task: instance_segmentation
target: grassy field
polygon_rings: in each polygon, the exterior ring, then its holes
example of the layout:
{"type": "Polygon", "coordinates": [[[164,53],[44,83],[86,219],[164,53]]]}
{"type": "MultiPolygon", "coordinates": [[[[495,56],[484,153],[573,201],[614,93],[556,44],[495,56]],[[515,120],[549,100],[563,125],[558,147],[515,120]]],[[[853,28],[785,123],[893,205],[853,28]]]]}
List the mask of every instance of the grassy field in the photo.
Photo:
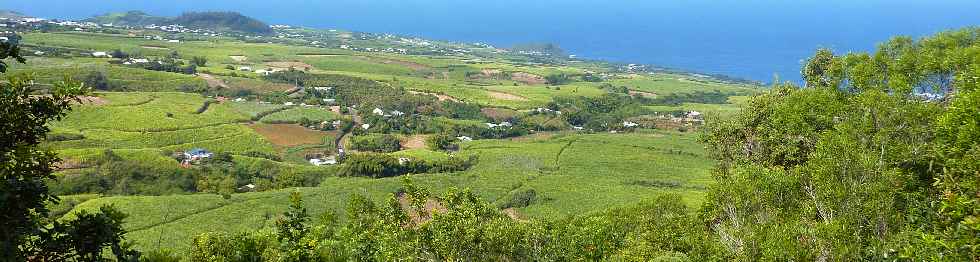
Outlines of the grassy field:
{"type": "Polygon", "coordinates": [[[285,110],[276,112],[268,115],[262,118],[261,121],[265,123],[296,123],[303,119],[306,119],[317,122],[330,121],[339,119],[339,115],[326,109],[315,107],[295,107],[285,110]]]}

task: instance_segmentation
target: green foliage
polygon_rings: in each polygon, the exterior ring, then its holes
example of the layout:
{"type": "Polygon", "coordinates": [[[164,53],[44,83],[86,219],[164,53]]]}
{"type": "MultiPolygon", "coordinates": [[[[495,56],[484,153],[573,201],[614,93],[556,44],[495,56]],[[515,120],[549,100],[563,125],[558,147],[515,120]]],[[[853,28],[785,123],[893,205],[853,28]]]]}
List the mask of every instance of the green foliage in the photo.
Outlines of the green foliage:
{"type": "Polygon", "coordinates": [[[623,120],[629,117],[640,115],[645,112],[636,98],[629,96],[611,94],[607,94],[602,96],[593,98],[587,97],[566,98],[562,97],[556,98],[554,103],[549,104],[549,108],[563,112],[561,116],[568,124],[576,126],[581,126],[588,130],[600,131],[613,130],[622,127],[623,120]]]}
{"type": "Polygon", "coordinates": [[[975,79],[978,60],[976,28],[944,33],[917,41],[899,37],[881,45],[875,54],[853,53],[838,57],[828,50],[818,50],[802,70],[808,87],[779,86],[750,102],[748,108],[731,120],[710,124],[702,138],[719,163],[709,202],[704,209],[719,240],[739,259],[812,260],[871,260],[896,259],[946,261],[965,261],[978,259],[977,224],[977,151],[980,134],[977,130],[978,97],[969,82],[953,81],[952,76],[961,79],[975,79]]]}
{"type": "Polygon", "coordinates": [[[113,85],[105,75],[104,73],[97,71],[93,71],[86,76],[84,80],[85,85],[92,88],[96,90],[105,91],[110,91],[115,90],[119,87],[113,85]]]}
{"type": "Polygon", "coordinates": [[[534,203],[537,198],[537,192],[533,189],[525,189],[512,193],[507,201],[500,204],[500,208],[522,208],[527,207],[534,203]]]}
{"type": "MultiPolygon", "coordinates": [[[[76,219],[63,223],[55,221],[49,226],[43,219],[49,215],[48,203],[56,203],[60,200],[47,189],[46,180],[54,179],[52,165],[60,160],[55,154],[38,146],[50,131],[46,123],[61,119],[71,107],[72,103],[80,101],[77,97],[88,92],[82,85],[67,78],[49,90],[49,96],[36,96],[31,77],[8,77],[6,82],[0,83],[0,142],[0,177],[0,251],[3,261],[17,261],[31,259],[44,261],[67,260],[103,260],[102,251],[105,247],[110,247],[118,260],[128,260],[139,255],[121,244],[124,231],[121,226],[124,215],[111,208],[103,207],[99,213],[79,213],[76,219]]],[[[23,62],[16,52],[16,42],[3,42],[1,59],[11,57],[23,62]]],[[[0,71],[7,69],[5,63],[0,71]]]]}
{"type": "Polygon", "coordinates": [[[456,137],[452,136],[448,134],[435,134],[437,135],[432,135],[426,138],[425,143],[428,149],[434,151],[454,150],[458,149],[458,145],[456,142],[456,137]]]}
{"type": "Polygon", "coordinates": [[[9,36],[7,41],[0,42],[0,73],[6,73],[7,71],[8,65],[6,61],[8,58],[13,59],[18,62],[23,63],[27,61],[19,54],[20,48],[19,46],[20,36],[14,35],[13,36],[9,36]]]}
{"type": "MultiPolygon", "coordinates": [[[[508,216],[470,191],[451,189],[443,196],[434,199],[426,189],[415,186],[412,181],[406,179],[404,196],[410,204],[403,205],[393,196],[380,206],[357,194],[348,200],[346,222],[339,224],[328,216],[321,222],[311,225],[297,223],[288,230],[277,230],[278,245],[266,242],[270,237],[260,233],[252,233],[237,237],[208,233],[197,237],[193,254],[194,261],[241,258],[246,254],[261,256],[261,260],[310,261],[466,261],[481,260],[526,261],[611,260],[642,261],[649,259],[685,258],[697,260],[725,260],[722,248],[707,240],[705,230],[697,226],[696,220],[676,196],[662,196],[644,204],[588,215],[553,221],[520,221],[508,216]],[[300,239],[303,245],[291,244],[300,239]]],[[[293,194],[290,209],[284,216],[287,221],[307,221],[297,194],[293,194]]]]}
{"type": "Polygon", "coordinates": [[[172,22],[178,24],[193,28],[199,28],[210,29],[218,31],[232,31],[248,33],[263,34],[270,34],[274,31],[266,24],[253,18],[245,16],[236,12],[188,12],[172,20],[172,22]]]}
{"type": "Polygon", "coordinates": [[[371,134],[367,135],[353,136],[350,141],[350,146],[352,150],[386,153],[395,152],[401,150],[400,140],[395,135],[379,135],[371,134]]]}
{"type": "Polygon", "coordinates": [[[571,80],[569,76],[563,73],[559,73],[561,74],[552,74],[545,77],[546,80],[549,85],[562,85],[567,83],[571,80]]]}
{"type": "Polygon", "coordinates": [[[191,63],[197,66],[198,67],[203,67],[207,66],[208,61],[207,57],[201,56],[195,56],[191,59],[191,63]]]}
{"type": "Polygon", "coordinates": [[[439,161],[412,160],[406,161],[401,161],[396,157],[390,155],[373,153],[368,153],[364,154],[353,154],[348,156],[341,167],[338,171],[338,175],[344,177],[366,177],[379,178],[390,177],[408,174],[439,173],[445,173],[463,171],[471,167],[478,160],[474,157],[465,158],[459,157],[451,157],[445,160],[439,161]]]}
{"type": "Polygon", "coordinates": [[[138,252],[130,250],[128,244],[124,243],[122,223],[126,215],[109,206],[103,206],[97,214],[84,211],[74,214],[74,218],[65,222],[57,221],[41,232],[37,238],[32,240],[25,253],[30,254],[30,258],[42,261],[54,261],[72,259],[83,261],[103,261],[107,256],[102,254],[105,249],[110,249],[117,261],[137,261],[140,256],[138,252]]]}

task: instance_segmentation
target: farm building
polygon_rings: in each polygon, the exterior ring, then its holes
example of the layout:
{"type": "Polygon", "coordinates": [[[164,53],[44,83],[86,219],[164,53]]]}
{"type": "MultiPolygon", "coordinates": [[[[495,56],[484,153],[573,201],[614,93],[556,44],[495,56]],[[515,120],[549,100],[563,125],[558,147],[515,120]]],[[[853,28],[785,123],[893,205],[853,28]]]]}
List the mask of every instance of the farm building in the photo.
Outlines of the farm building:
{"type": "Polygon", "coordinates": [[[209,158],[214,155],[210,152],[204,149],[198,148],[197,148],[184,152],[184,157],[185,155],[186,159],[194,161],[206,158],[209,158]]]}
{"type": "Polygon", "coordinates": [[[335,157],[331,156],[332,157],[320,158],[314,158],[309,160],[310,163],[315,166],[331,165],[335,165],[338,163],[335,157]]]}

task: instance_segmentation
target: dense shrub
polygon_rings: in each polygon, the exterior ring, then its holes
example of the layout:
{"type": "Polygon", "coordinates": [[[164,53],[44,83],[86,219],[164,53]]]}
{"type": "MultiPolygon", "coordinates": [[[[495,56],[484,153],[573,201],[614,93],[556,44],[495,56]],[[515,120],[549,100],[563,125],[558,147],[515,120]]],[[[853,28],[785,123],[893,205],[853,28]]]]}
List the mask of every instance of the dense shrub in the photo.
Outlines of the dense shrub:
{"type": "Polygon", "coordinates": [[[370,134],[370,135],[353,136],[350,140],[351,149],[361,151],[379,152],[384,153],[395,152],[401,150],[401,143],[397,136],[387,134],[381,135],[370,134]]]}
{"type": "Polygon", "coordinates": [[[412,160],[402,163],[399,162],[399,158],[385,154],[368,153],[364,154],[352,154],[347,157],[338,172],[338,176],[369,177],[377,178],[398,176],[408,174],[437,173],[442,173],[464,171],[473,165],[477,160],[475,156],[467,157],[469,158],[451,157],[448,160],[428,162],[423,160],[412,160]]]}
{"type": "Polygon", "coordinates": [[[448,134],[436,134],[428,137],[425,142],[428,149],[433,151],[454,150],[458,149],[458,145],[456,143],[456,137],[452,136],[448,134]]]}
{"type": "Polygon", "coordinates": [[[533,189],[527,189],[523,190],[520,190],[512,193],[507,200],[498,206],[503,209],[510,208],[523,208],[529,206],[536,201],[537,197],[537,192],[533,189]]]}

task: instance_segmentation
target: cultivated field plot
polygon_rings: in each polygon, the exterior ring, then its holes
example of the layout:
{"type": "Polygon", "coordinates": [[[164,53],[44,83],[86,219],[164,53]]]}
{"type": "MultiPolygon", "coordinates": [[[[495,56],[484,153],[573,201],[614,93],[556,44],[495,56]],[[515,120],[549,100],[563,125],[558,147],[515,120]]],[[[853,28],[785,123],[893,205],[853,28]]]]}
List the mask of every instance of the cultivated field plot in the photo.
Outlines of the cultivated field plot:
{"type": "Polygon", "coordinates": [[[242,123],[249,121],[249,116],[241,113],[230,103],[211,103],[204,112],[198,113],[207,99],[196,94],[178,93],[157,93],[132,92],[128,93],[98,93],[99,98],[107,102],[103,105],[84,105],[75,107],[73,111],[61,121],[50,124],[55,134],[72,134],[81,135],[81,139],[47,142],[46,146],[56,150],[68,152],[89,149],[96,153],[99,149],[164,150],[180,151],[195,148],[206,148],[215,152],[244,153],[251,151],[269,153],[276,153],[274,146],[253,130],[242,123]]]}
{"type": "Polygon", "coordinates": [[[279,146],[294,146],[308,144],[331,144],[333,141],[325,141],[325,138],[332,137],[328,132],[310,130],[301,126],[293,124],[255,124],[249,126],[272,143],[279,146]]]}

